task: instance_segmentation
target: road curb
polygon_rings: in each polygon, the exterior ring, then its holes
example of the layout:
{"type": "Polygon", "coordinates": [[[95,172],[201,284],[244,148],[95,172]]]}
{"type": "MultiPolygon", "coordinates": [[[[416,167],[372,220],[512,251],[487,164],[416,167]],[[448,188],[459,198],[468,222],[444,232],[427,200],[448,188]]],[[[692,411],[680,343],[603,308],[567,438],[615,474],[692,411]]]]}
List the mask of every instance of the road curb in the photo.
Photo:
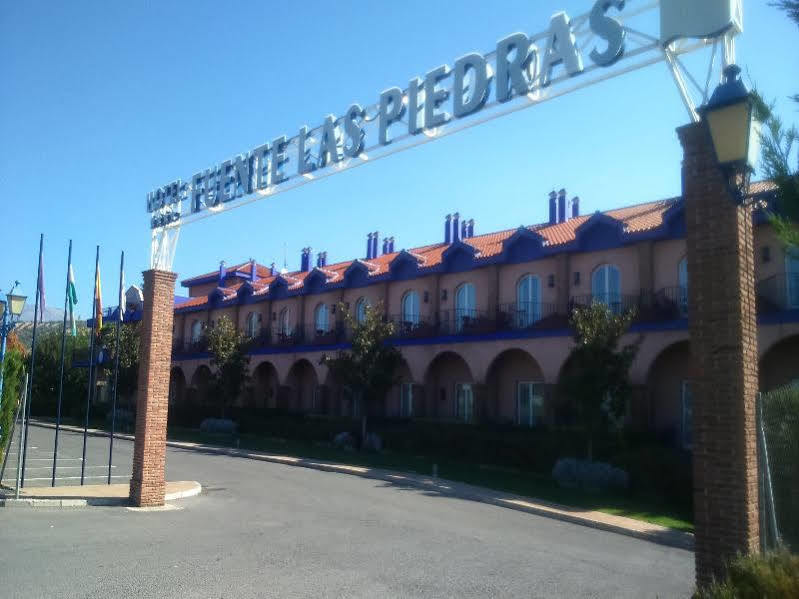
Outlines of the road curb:
{"type": "MultiPolygon", "coordinates": [[[[347,474],[394,484],[403,484],[420,489],[431,490],[454,497],[475,501],[610,532],[680,549],[694,550],[694,534],[663,527],[657,527],[647,531],[569,513],[569,507],[530,498],[508,494],[450,480],[361,466],[343,465],[287,456],[265,454],[241,449],[220,447],[191,442],[167,441],[167,446],[180,449],[244,458],[341,474],[347,474]]],[[[107,432],[89,428],[88,433],[94,436],[108,436],[107,432]]],[[[82,433],[82,428],[62,425],[62,429],[82,433]]],[[[31,422],[38,426],[56,428],[52,423],[31,422]]],[[[134,436],[115,434],[115,438],[133,440],[134,436]]]]}

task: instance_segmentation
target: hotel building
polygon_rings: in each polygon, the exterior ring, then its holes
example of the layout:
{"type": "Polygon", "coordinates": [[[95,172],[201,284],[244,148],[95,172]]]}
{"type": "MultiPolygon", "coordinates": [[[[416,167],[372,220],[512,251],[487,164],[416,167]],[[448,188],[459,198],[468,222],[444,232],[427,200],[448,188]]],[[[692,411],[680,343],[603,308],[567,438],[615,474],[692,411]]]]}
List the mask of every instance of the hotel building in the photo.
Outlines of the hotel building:
{"type": "MultiPolygon", "coordinates": [[[[574,421],[574,407],[568,398],[557,396],[556,385],[574,341],[567,320],[572,307],[600,301],[617,311],[635,308],[636,319],[624,342],[640,344],[631,375],[636,390],[626,417],[631,428],[649,431],[672,444],[691,446],[691,359],[689,347],[685,226],[682,198],[665,199],[581,216],[578,199],[561,192],[550,194],[548,223],[477,235],[474,221],[447,215],[441,240],[421,247],[397,250],[394,239],[368,233],[365,257],[328,265],[326,253],[302,249],[300,270],[286,273],[251,261],[181,281],[190,297],[175,307],[170,401],[210,407],[215,399],[209,391],[210,369],[204,334],[225,315],[249,338],[251,383],[239,399],[239,406],[356,417],[361,407],[345,390],[337,388],[319,359],[349,345],[343,310],[361,319],[367,306],[382,305],[386,317],[396,324],[395,342],[404,356],[398,384],[379,405],[370,406],[378,416],[475,422],[486,421],[526,426],[559,426],[574,421]]],[[[764,391],[799,379],[799,255],[788,253],[774,234],[761,207],[755,216],[760,385],[764,391]]],[[[754,183],[751,195],[762,207],[774,201],[774,190],[769,183],[754,183]]]]}

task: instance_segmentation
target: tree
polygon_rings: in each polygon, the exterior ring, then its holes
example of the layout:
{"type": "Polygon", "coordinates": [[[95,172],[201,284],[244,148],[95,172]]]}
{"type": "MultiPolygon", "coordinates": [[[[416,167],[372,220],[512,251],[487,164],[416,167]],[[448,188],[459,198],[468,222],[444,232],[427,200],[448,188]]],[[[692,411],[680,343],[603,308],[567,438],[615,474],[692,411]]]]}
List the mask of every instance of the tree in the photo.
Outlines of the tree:
{"type": "Polygon", "coordinates": [[[214,381],[221,400],[221,417],[226,418],[227,407],[233,404],[240,394],[243,387],[249,379],[249,358],[246,352],[246,339],[236,328],[231,319],[223,315],[209,331],[207,337],[209,350],[212,355],[211,365],[214,370],[214,381]]]}
{"type": "MultiPolygon", "coordinates": [[[[796,126],[786,128],[774,110],[774,103],[766,103],[759,94],[755,91],[756,107],[756,117],[763,123],[761,159],[761,166],[764,177],[774,182],[777,188],[777,210],[769,214],[769,218],[779,237],[786,246],[799,247],[799,187],[799,155],[794,155],[799,136],[796,126]]],[[[784,11],[799,26],[799,0],[780,0],[770,4],[784,11]]],[[[792,96],[792,100],[799,103],[799,94],[792,96]]]]}
{"type": "Polygon", "coordinates": [[[365,441],[367,430],[367,406],[374,402],[382,401],[396,381],[395,373],[403,360],[401,352],[389,342],[394,333],[394,324],[384,320],[382,302],[375,306],[367,306],[363,322],[358,324],[343,304],[339,306],[339,313],[345,313],[345,324],[353,333],[351,351],[338,351],[334,357],[323,355],[320,363],[327,366],[334,382],[349,390],[354,396],[362,402],[361,417],[361,439],[365,441]]]}
{"type": "Polygon", "coordinates": [[[629,371],[638,349],[637,343],[619,348],[621,338],[629,329],[635,313],[614,314],[607,305],[596,302],[590,306],[574,308],[570,322],[574,332],[575,346],[571,351],[558,382],[559,393],[576,401],[578,408],[578,417],[587,434],[587,456],[589,461],[593,459],[593,438],[596,433],[607,427],[609,421],[621,419],[632,392],[629,371]]]}
{"type": "MultiPolygon", "coordinates": [[[[35,366],[35,374],[33,380],[31,402],[31,414],[56,418],[57,413],[62,333],[61,326],[45,329],[42,335],[37,338],[35,366]]],[[[84,414],[88,380],[89,336],[88,328],[79,328],[77,336],[67,335],[65,344],[63,389],[62,398],[62,415],[66,417],[79,418],[84,414]]]]}
{"type": "MultiPolygon", "coordinates": [[[[141,322],[124,324],[120,325],[119,343],[118,397],[131,397],[136,391],[138,379],[139,353],[139,346],[141,322]]],[[[107,322],[100,331],[100,345],[104,348],[108,358],[104,364],[110,383],[113,383],[113,377],[116,354],[116,322],[107,322]]]]}
{"type": "Polygon", "coordinates": [[[15,346],[9,343],[9,347],[6,352],[3,364],[4,380],[2,394],[0,401],[0,464],[2,463],[3,453],[7,443],[22,390],[23,374],[25,370],[25,358],[23,353],[15,346]]]}

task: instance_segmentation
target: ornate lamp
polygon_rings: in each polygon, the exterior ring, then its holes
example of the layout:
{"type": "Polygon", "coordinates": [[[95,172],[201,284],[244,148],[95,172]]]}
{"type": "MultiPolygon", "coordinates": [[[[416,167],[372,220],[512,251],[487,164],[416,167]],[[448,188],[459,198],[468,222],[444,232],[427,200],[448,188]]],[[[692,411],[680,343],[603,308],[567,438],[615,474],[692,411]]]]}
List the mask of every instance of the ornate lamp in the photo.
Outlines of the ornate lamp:
{"type": "Polygon", "coordinates": [[[17,295],[9,293],[7,297],[8,308],[10,312],[10,316],[18,319],[21,315],[24,308],[26,302],[27,296],[17,295]]]}
{"type": "Polygon", "coordinates": [[[738,203],[743,203],[749,184],[749,180],[760,150],[760,124],[754,116],[755,100],[740,78],[741,69],[736,65],[729,65],[724,72],[724,81],[717,87],[707,105],[701,109],[701,114],[708,127],[719,166],[727,178],[730,190],[738,203]]]}

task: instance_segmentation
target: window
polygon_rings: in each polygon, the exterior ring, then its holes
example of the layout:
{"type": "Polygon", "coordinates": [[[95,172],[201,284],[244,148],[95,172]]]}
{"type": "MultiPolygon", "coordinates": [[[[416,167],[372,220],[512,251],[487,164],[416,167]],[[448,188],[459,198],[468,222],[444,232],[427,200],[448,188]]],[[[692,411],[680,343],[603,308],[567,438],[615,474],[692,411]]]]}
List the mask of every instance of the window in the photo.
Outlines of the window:
{"type": "Polygon", "coordinates": [[[679,283],[677,299],[681,317],[686,317],[688,310],[688,282],[687,259],[683,258],[680,262],[678,268],[678,279],[679,283]]]}
{"type": "Polygon", "coordinates": [[[455,314],[456,318],[455,322],[456,332],[461,332],[468,323],[477,317],[476,309],[475,288],[472,283],[463,283],[457,290],[455,299],[456,305],[455,314]]]}
{"type": "Polygon", "coordinates": [[[279,334],[284,337],[289,337],[291,334],[291,322],[290,309],[287,307],[281,310],[279,316],[278,326],[279,334]]]}
{"type": "Polygon", "coordinates": [[[413,383],[402,383],[400,389],[400,417],[405,418],[411,418],[413,415],[413,383]]]}
{"type": "Polygon", "coordinates": [[[323,303],[316,306],[314,319],[315,325],[315,331],[318,333],[327,333],[329,330],[328,326],[329,322],[328,315],[328,305],[323,303]]]}
{"type": "Polygon", "coordinates": [[[788,309],[799,309],[799,251],[789,251],[786,255],[786,279],[787,305],[788,309]]]}
{"type": "Polygon", "coordinates": [[[683,380],[681,384],[681,443],[684,449],[690,449],[692,446],[692,422],[693,416],[692,393],[689,381],[683,380]]]}
{"type": "Polygon", "coordinates": [[[620,288],[620,272],[618,268],[612,265],[602,265],[596,269],[592,275],[592,297],[593,301],[605,304],[615,313],[619,314],[622,310],[620,288]]]}
{"type": "Polygon", "coordinates": [[[526,427],[534,427],[539,423],[543,406],[543,395],[540,383],[528,382],[519,382],[517,385],[517,424],[526,427]]]}
{"type": "Polygon", "coordinates": [[[193,343],[198,343],[200,340],[202,335],[203,325],[202,321],[198,320],[194,320],[192,323],[190,333],[190,341],[193,343]]]}
{"type": "Polygon", "coordinates": [[[251,338],[255,338],[259,336],[261,332],[261,315],[255,312],[251,312],[247,314],[246,323],[246,333],[247,337],[251,338]]]}
{"type": "Polygon", "coordinates": [[[403,323],[415,325],[419,324],[419,296],[417,292],[413,291],[409,291],[403,296],[402,303],[402,319],[403,323]]]}
{"type": "Polygon", "coordinates": [[[540,278],[529,274],[522,277],[517,284],[517,326],[520,328],[527,328],[536,322],[541,319],[540,292],[540,278]]]}
{"type": "Polygon", "coordinates": [[[363,298],[358,299],[355,306],[355,316],[357,324],[363,324],[366,319],[366,311],[369,304],[367,299],[362,297],[363,298]]]}
{"type": "Polygon", "coordinates": [[[461,421],[468,423],[473,421],[474,413],[474,402],[473,389],[471,384],[463,383],[456,385],[456,418],[461,421]]]}

